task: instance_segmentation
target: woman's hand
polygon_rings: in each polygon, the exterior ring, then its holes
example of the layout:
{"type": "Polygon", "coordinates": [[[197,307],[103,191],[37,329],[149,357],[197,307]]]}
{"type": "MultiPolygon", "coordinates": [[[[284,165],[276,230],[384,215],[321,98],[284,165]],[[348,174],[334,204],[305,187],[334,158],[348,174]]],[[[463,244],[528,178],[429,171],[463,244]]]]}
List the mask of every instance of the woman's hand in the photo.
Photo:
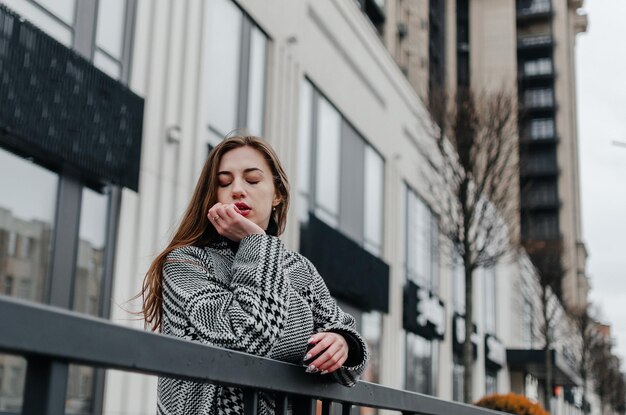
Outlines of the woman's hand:
{"type": "Polygon", "coordinates": [[[337,333],[329,332],[323,332],[313,335],[309,340],[309,344],[316,344],[313,348],[307,352],[307,356],[305,356],[305,361],[321,353],[317,358],[308,364],[307,372],[312,373],[322,372],[321,374],[331,373],[340,368],[347,359],[348,355],[348,345],[344,337],[337,333]]]}
{"type": "Polygon", "coordinates": [[[237,242],[241,241],[244,237],[253,234],[265,234],[264,230],[259,227],[258,225],[241,215],[239,209],[233,204],[223,204],[218,202],[210,209],[207,216],[209,220],[216,229],[219,234],[229,239],[237,242]]]}

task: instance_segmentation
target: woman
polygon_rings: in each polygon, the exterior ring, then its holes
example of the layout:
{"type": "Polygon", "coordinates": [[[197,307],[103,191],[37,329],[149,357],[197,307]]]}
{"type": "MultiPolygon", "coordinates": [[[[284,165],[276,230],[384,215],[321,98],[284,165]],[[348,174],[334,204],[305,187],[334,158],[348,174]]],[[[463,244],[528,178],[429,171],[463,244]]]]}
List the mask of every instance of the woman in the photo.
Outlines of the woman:
{"type": "MultiPolygon", "coordinates": [[[[204,167],[181,223],[168,247],[154,260],[145,277],[142,292],[144,302],[143,311],[146,323],[166,334],[204,343],[298,364],[307,362],[306,372],[333,376],[337,382],[352,387],[365,368],[368,357],[367,346],[355,328],[354,318],[339,308],[312,263],[300,254],[286,249],[278,237],[284,231],[289,203],[289,184],[276,154],[267,143],[257,137],[238,136],[225,139],[211,153],[204,167]]],[[[160,377],[158,389],[158,414],[243,414],[242,394],[240,389],[160,377]]],[[[265,394],[261,394],[259,414],[274,414],[274,402],[265,394]]]]}

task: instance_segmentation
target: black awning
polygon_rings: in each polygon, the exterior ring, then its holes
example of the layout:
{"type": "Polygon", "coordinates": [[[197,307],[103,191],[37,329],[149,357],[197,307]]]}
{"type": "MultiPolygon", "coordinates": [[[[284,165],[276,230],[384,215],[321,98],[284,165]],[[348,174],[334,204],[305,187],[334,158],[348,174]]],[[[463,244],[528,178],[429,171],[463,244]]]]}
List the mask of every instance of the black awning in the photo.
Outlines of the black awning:
{"type": "MultiPolygon", "coordinates": [[[[546,379],[545,351],[541,349],[507,349],[507,361],[509,368],[513,371],[523,371],[531,374],[540,379],[546,379]]],[[[551,359],[553,367],[553,382],[558,385],[567,386],[579,386],[583,383],[578,373],[571,363],[567,361],[563,355],[555,350],[551,350],[551,359]]]]}
{"type": "Polygon", "coordinates": [[[366,311],[375,310],[387,313],[389,308],[389,266],[381,259],[366,250],[354,241],[337,230],[326,224],[311,213],[307,224],[301,224],[300,252],[311,260],[324,280],[332,295],[342,299],[366,311]]]}

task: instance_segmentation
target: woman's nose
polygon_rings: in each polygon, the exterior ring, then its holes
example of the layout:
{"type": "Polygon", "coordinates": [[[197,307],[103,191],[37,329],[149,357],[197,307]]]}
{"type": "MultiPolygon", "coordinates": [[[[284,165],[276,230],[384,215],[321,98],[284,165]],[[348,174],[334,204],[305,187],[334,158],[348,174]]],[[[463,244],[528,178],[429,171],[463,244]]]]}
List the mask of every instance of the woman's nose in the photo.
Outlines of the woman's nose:
{"type": "Polygon", "coordinates": [[[245,195],[245,191],[242,180],[234,180],[232,188],[232,195],[233,199],[240,198],[245,195]]]}

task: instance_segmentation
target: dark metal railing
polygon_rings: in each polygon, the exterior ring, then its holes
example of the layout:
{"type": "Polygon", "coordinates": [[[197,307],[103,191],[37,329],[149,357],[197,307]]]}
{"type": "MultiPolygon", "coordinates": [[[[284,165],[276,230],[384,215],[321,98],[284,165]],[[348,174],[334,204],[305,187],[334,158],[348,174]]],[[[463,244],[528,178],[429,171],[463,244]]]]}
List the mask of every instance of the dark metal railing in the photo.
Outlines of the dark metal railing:
{"type": "Polygon", "coordinates": [[[340,405],[342,414],[349,414],[354,407],[370,407],[400,411],[404,414],[459,415],[486,415],[499,413],[470,405],[451,402],[433,397],[360,381],[354,388],[347,388],[322,377],[306,374],[303,367],[225,349],[203,345],[186,340],[117,325],[107,320],[92,317],[50,306],[0,296],[0,352],[24,356],[29,366],[24,396],[23,415],[63,414],[64,408],[54,408],[53,401],[63,401],[64,397],[47,395],[37,389],[37,377],[51,365],[66,365],[75,363],[97,367],[239,387],[244,390],[245,415],[257,414],[258,392],[273,392],[278,398],[276,404],[277,414],[286,414],[289,400],[293,405],[295,415],[310,415],[315,413],[317,400],[322,400],[322,414],[330,414],[332,405],[340,405]]]}

